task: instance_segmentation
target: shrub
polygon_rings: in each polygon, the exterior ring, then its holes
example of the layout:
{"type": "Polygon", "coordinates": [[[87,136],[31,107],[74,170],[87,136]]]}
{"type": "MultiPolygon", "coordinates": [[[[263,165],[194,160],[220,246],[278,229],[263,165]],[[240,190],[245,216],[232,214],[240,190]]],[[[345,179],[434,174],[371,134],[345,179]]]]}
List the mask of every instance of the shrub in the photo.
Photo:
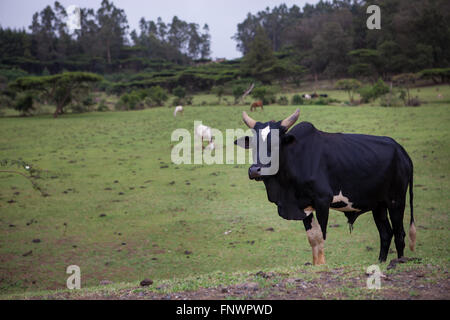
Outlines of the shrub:
{"type": "Polygon", "coordinates": [[[31,94],[30,93],[26,93],[19,96],[14,105],[14,109],[18,111],[23,115],[27,115],[32,111],[34,110],[33,102],[33,98],[31,94]]]}
{"type": "Polygon", "coordinates": [[[368,85],[363,87],[358,91],[361,97],[361,102],[366,103],[375,100],[380,97],[388,93],[389,91],[389,86],[385,84],[385,82],[381,79],[380,79],[372,86],[368,85]]]}
{"type": "Polygon", "coordinates": [[[182,99],[186,96],[186,92],[185,88],[181,86],[177,86],[177,87],[173,89],[172,93],[177,97],[181,99],[182,99]]]}
{"type": "Polygon", "coordinates": [[[327,105],[331,102],[330,101],[328,98],[320,97],[319,98],[310,100],[311,102],[311,104],[316,105],[327,105]]]}
{"type": "Polygon", "coordinates": [[[193,97],[192,96],[188,96],[184,98],[181,98],[175,97],[172,103],[173,106],[184,105],[192,105],[193,101],[193,97]]]}
{"type": "Polygon", "coordinates": [[[164,104],[168,99],[168,91],[159,86],[153,86],[155,87],[151,87],[148,91],[148,98],[150,98],[156,105],[157,106],[163,106],[164,104]]]}
{"type": "Polygon", "coordinates": [[[102,99],[99,104],[96,110],[99,112],[109,111],[109,109],[107,105],[106,104],[106,100],[104,99],[102,99]]]}
{"type": "Polygon", "coordinates": [[[291,102],[292,105],[302,105],[304,104],[304,100],[303,99],[300,95],[297,94],[293,96],[291,102]]]}
{"type": "Polygon", "coordinates": [[[93,95],[89,94],[85,96],[84,96],[81,101],[82,105],[87,106],[87,107],[95,105],[95,101],[93,95]]]}
{"type": "Polygon", "coordinates": [[[212,88],[212,92],[217,96],[219,100],[219,105],[221,102],[222,97],[225,93],[225,90],[224,86],[220,85],[221,86],[217,86],[212,88]]]}
{"type": "Polygon", "coordinates": [[[285,96],[280,96],[278,100],[278,104],[281,105],[288,105],[289,103],[288,98],[285,96]]]}
{"type": "Polygon", "coordinates": [[[264,101],[263,102],[263,104],[268,104],[275,103],[276,101],[276,97],[273,88],[266,86],[261,86],[259,87],[254,88],[251,94],[253,98],[264,101]]]}
{"type": "Polygon", "coordinates": [[[192,96],[188,96],[184,99],[185,101],[185,105],[192,105],[193,103],[193,98],[192,96]]]}
{"type": "Polygon", "coordinates": [[[412,106],[416,107],[421,105],[421,102],[417,95],[416,97],[410,99],[408,103],[408,106],[412,106]]]}
{"type": "Polygon", "coordinates": [[[390,92],[380,97],[380,105],[386,107],[398,107],[402,106],[403,102],[403,100],[406,96],[406,91],[402,89],[395,89],[390,92]]]}
{"type": "Polygon", "coordinates": [[[135,110],[142,109],[143,107],[142,100],[142,96],[139,92],[133,91],[134,92],[123,94],[115,106],[117,110],[135,110]]]}
{"type": "Polygon", "coordinates": [[[234,103],[237,104],[240,97],[245,93],[246,89],[244,86],[240,85],[237,85],[233,87],[232,92],[233,96],[235,100],[234,103]]]}

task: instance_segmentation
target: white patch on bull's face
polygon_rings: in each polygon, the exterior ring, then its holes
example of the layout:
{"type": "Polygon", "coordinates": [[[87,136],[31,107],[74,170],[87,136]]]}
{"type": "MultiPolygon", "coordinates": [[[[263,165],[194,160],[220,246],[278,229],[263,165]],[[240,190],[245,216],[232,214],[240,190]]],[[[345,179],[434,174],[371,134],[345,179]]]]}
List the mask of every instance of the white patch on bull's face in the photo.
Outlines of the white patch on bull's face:
{"type": "Polygon", "coordinates": [[[348,197],[345,197],[342,193],[342,191],[340,191],[339,195],[333,197],[333,199],[332,203],[337,203],[342,202],[348,205],[345,206],[347,207],[337,208],[331,208],[338,211],[347,212],[351,211],[354,212],[358,212],[362,210],[360,210],[352,207],[353,203],[351,202],[350,201],[348,197]]]}
{"type": "Polygon", "coordinates": [[[264,142],[265,140],[266,142],[267,137],[270,132],[270,126],[267,126],[267,127],[261,130],[261,136],[264,142]]]}

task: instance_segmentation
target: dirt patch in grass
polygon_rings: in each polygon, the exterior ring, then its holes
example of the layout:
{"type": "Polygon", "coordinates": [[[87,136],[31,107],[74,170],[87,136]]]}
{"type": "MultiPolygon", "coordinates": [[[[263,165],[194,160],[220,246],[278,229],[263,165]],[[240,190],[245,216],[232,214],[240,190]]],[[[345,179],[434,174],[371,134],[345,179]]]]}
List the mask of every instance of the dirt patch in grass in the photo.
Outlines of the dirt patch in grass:
{"type": "Polygon", "coordinates": [[[434,267],[428,266],[421,266],[416,268],[383,275],[382,280],[382,288],[378,290],[367,289],[366,283],[368,275],[359,271],[340,269],[312,272],[304,272],[295,276],[277,273],[269,273],[259,272],[248,277],[247,282],[226,286],[220,286],[180,292],[170,292],[170,286],[166,284],[158,285],[157,281],[149,287],[136,287],[114,290],[105,289],[90,293],[82,294],[68,292],[38,297],[34,297],[30,299],[43,299],[118,300],[226,300],[233,299],[256,300],[262,299],[275,300],[302,300],[359,299],[400,300],[450,300],[450,282],[447,270],[438,270],[434,267]]]}

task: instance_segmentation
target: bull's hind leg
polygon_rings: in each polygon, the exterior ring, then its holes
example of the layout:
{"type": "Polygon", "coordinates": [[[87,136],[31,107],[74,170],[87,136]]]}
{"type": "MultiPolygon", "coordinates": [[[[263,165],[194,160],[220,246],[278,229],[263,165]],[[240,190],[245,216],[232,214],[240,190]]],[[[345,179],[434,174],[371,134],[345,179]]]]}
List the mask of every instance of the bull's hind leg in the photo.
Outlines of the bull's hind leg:
{"type": "Polygon", "coordinates": [[[379,206],[372,211],[374,219],[380,235],[380,250],[379,261],[382,262],[386,261],[389,249],[393,234],[393,232],[387,216],[387,208],[379,206]]]}
{"type": "Polygon", "coordinates": [[[405,234],[403,222],[405,206],[404,202],[399,204],[399,205],[393,208],[389,208],[389,214],[393,229],[394,236],[395,242],[398,258],[403,257],[404,253],[405,243],[404,238],[405,240],[405,234]]]}
{"type": "MultiPolygon", "coordinates": [[[[313,260],[313,264],[318,265],[325,264],[324,245],[324,241],[321,228],[318,222],[314,218],[312,211],[303,221],[306,231],[309,242],[312,248],[313,260]]],[[[306,208],[305,211],[306,213],[306,208]]]]}

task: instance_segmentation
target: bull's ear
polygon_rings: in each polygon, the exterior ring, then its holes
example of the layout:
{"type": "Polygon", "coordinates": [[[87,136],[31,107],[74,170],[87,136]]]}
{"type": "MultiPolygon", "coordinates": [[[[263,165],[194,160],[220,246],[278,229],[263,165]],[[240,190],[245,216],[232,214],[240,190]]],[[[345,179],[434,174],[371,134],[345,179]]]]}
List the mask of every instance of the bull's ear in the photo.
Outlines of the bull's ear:
{"type": "Polygon", "coordinates": [[[244,136],[234,141],[234,145],[235,144],[243,148],[248,149],[250,148],[250,141],[251,137],[247,136],[244,136]]]}
{"type": "Polygon", "coordinates": [[[282,144],[287,145],[292,144],[296,142],[296,140],[295,136],[294,136],[290,134],[287,134],[283,136],[281,140],[282,142],[282,144]]]}

